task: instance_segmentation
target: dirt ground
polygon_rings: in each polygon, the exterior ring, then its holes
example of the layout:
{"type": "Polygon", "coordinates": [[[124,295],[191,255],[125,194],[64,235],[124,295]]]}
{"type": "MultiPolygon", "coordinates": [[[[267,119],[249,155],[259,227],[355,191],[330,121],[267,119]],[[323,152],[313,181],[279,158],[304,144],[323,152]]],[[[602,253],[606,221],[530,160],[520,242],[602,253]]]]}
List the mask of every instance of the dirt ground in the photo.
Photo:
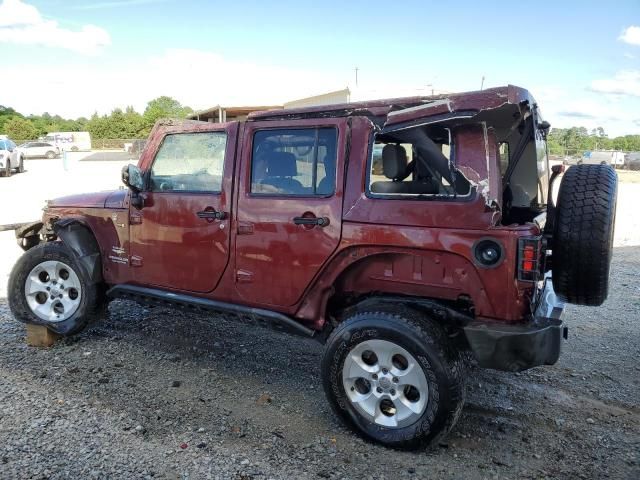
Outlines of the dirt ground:
{"type": "MultiPolygon", "coordinates": [[[[640,203],[640,184],[621,183],[620,190],[610,298],[599,308],[568,306],[565,319],[571,331],[558,365],[512,374],[469,367],[466,405],[460,420],[445,442],[430,451],[398,452],[368,443],[343,427],[328,408],[320,383],[319,361],[323,350],[317,342],[274,332],[244,320],[224,316],[187,314],[158,307],[147,308],[123,301],[112,302],[107,319],[49,349],[33,349],[24,344],[24,327],[13,320],[6,303],[5,285],[9,269],[20,253],[10,232],[0,233],[0,438],[0,478],[225,478],[242,479],[283,478],[440,478],[473,479],[497,478],[640,479],[640,225],[633,209],[640,203]]],[[[77,167],[74,182],[118,184],[120,162],[77,167]]],[[[45,188],[53,178],[64,179],[70,176],[36,164],[27,166],[45,188]]],[[[33,184],[23,175],[3,180],[25,182],[19,186],[0,185],[0,202],[33,184]]],[[[39,212],[25,209],[8,221],[27,221],[39,212]]],[[[93,190],[66,183],[66,191],[93,190]]]]}

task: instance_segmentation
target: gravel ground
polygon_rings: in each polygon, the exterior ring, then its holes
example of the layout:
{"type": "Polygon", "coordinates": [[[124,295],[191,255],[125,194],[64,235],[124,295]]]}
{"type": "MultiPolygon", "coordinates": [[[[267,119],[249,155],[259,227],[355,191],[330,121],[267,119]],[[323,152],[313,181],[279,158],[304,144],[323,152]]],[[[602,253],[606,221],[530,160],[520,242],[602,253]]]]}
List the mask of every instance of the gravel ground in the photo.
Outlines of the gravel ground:
{"type": "MultiPolygon", "coordinates": [[[[121,301],[111,303],[108,317],[76,337],[65,340],[46,350],[25,346],[24,327],[13,319],[7,307],[4,289],[9,270],[19,253],[11,232],[0,233],[0,391],[0,478],[159,478],[163,479],[362,478],[449,478],[472,479],[497,478],[640,479],[640,247],[615,248],[609,300],[600,308],[567,307],[566,319],[571,332],[558,365],[513,374],[469,368],[466,406],[460,420],[445,442],[431,450],[398,452],[365,442],[342,426],[326,404],[319,379],[320,345],[313,341],[273,332],[245,320],[223,316],[186,314],[158,307],[152,309],[121,301]]],[[[616,245],[640,245],[639,230],[631,209],[640,202],[640,185],[620,185],[616,245]]],[[[101,166],[76,164],[68,175],[51,169],[49,178],[70,179],[87,184],[114,182],[104,175],[121,167],[100,161],[101,166]]],[[[26,174],[2,180],[13,182],[0,190],[0,199],[31,184],[26,174]]],[[[1,215],[19,222],[27,207],[1,215]]],[[[53,164],[33,164],[30,172],[44,171],[53,164]]],[[[75,183],[66,190],[81,189],[75,183]]]]}
{"type": "Polygon", "coordinates": [[[566,319],[572,333],[558,365],[513,374],[470,368],[466,405],[461,420],[443,444],[430,451],[398,452],[367,443],[342,427],[328,408],[319,382],[321,346],[312,341],[274,332],[242,320],[221,316],[189,315],[159,307],[151,309],[120,301],[112,302],[108,317],[83,333],[45,350],[25,346],[23,326],[14,321],[3,298],[0,303],[0,478],[354,478],[610,478],[635,479],[640,477],[640,329],[639,249],[621,248],[615,250],[611,297],[601,308],[568,307],[566,319]]]}

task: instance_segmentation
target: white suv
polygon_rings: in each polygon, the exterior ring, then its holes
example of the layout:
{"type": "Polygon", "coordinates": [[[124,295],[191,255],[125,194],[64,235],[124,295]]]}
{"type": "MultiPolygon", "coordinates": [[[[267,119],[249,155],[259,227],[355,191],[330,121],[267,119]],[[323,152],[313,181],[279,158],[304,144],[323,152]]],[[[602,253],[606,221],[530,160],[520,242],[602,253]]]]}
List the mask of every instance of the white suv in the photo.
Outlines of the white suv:
{"type": "Polygon", "coordinates": [[[60,152],[58,147],[53,145],[50,143],[36,141],[32,142],[28,142],[20,145],[17,148],[24,158],[29,158],[44,157],[49,159],[53,159],[59,156],[60,152]]]}
{"type": "Polygon", "coordinates": [[[5,137],[6,138],[0,138],[0,176],[10,177],[14,170],[18,173],[22,173],[24,170],[24,161],[23,154],[16,148],[16,144],[10,139],[5,137]]]}

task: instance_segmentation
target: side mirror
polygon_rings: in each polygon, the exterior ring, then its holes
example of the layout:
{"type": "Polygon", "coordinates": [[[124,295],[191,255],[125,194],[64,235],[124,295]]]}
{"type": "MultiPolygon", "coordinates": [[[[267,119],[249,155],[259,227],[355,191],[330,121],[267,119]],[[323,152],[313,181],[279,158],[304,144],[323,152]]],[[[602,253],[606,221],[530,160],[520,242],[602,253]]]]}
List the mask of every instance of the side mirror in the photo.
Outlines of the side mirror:
{"type": "Polygon", "coordinates": [[[122,172],[122,182],[131,190],[135,193],[142,191],[144,186],[143,178],[141,170],[135,165],[130,164],[123,167],[122,172]]]}
{"type": "Polygon", "coordinates": [[[537,128],[542,132],[545,138],[548,134],[551,126],[549,122],[547,121],[542,121],[537,124],[537,128]]]}

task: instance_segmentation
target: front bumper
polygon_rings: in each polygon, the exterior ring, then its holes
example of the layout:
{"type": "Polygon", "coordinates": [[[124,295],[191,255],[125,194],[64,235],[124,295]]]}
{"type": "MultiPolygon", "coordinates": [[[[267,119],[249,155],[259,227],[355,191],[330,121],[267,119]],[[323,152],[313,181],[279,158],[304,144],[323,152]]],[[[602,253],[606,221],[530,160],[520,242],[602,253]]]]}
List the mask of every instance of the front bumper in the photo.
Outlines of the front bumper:
{"type": "Polygon", "coordinates": [[[533,319],[529,322],[521,324],[509,324],[477,321],[470,324],[464,328],[465,335],[478,362],[481,367],[515,372],[542,365],[554,365],[560,356],[562,339],[568,338],[568,330],[561,320],[565,304],[556,297],[550,276],[545,278],[544,286],[539,295],[533,319]]]}

